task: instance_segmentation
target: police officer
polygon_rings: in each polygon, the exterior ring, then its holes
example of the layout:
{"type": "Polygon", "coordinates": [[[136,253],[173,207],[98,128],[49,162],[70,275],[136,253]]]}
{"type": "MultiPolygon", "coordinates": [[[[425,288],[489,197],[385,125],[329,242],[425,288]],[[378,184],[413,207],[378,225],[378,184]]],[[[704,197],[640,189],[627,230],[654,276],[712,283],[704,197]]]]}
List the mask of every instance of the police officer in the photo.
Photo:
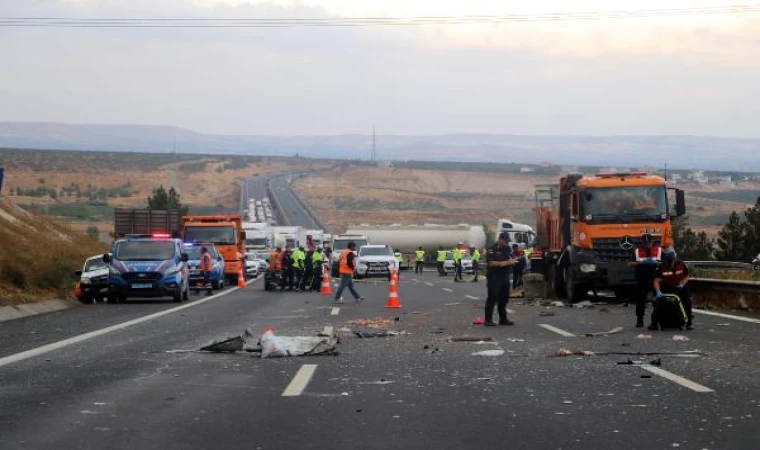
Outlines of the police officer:
{"type": "Polygon", "coordinates": [[[496,244],[487,250],[486,258],[487,272],[487,285],[488,295],[485,308],[485,326],[497,326],[493,321],[493,314],[494,306],[497,305],[499,317],[499,325],[514,325],[514,323],[508,319],[506,307],[509,301],[510,289],[510,282],[509,277],[511,269],[517,262],[512,258],[512,254],[509,244],[509,236],[507,232],[502,232],[499,236],[496,244]]]}
{"type": "Polygon", "coordinates": [[[304,268],[305,254],[304,249],[305,248],[301,247],[294,250],[291,257],[292,258],[295,282],[295,288],[296,292],[299,292],[303,276],[304,276],[304,268]]]}
{"type": "Polygon", "coordinates": [[[693,322],[692,303],[689,288],[687,284],[689,280],[689,274],[687,265],[682,261],[677,259],[674,251],[672,249],[662,252],[662,263],[654,280],[653,285],[657,297],[661,297],[663,293],[675,294],[678,295],[687,317],[687,322],[686,326],[687,330],[693,330],[693,322]]]}
{"type": "Polygon", "coordinates": [[[471,247],[470,249],[472,260],[472,264],[474,275],[473,282],[477,282],[479,274],[479,263],[481,255],[478,249],[471,247]]]}
{"type": "Polygon", "coordinates": [[[282,289],[293,290],[294,286],[294,273],[293,260],[292,256],[293,252],[288,246],[282,254],[282,262],[281,264],[283,276],[282,279],[282,289]]]}
{"type": "MultiPolygon", "coordinates": [[[[643,327],[643,320],[646,308],[646,304],[648,296],[652,289],[657,270],[657,266],[661,259],[662,251],[660,247],[654,244],[654,240],[651,234],[647,233],[641,236],[641,243],[635,250],[634,257],[635,261],[628,263],[635,268],[635,277],[637,285],[635,293],[636,309],[635,308],[637,318],[636,327],[643,327]]],[[[652,323],[650,327],[656,329],[657,323],[652,323]]]]}
{"type": "Polygon", "coordinates": [[[459,244],[452,249],[452,253],[453,257],[455,273],[454,280],[455,282],[459,282],[463,281],[462,276],[462,253],[460,247],[463,243],[459,241],[459,244]]]}
{"type": "Polygon", "coordinates": [[[308,248],[307,252],[305,253],[304,258],[302,262],[304,268],[303,271],[303,275],[301,279],[300,286],[301,291],[311,290],[311,287],[314,275],[313,255],[315,252],[313,246],[308,248]]]}
{"type": "Polygon", "coordinates": [[[437,256],[436,260],[439,276],[445,276],[445,271],[444,266],[446,259],[446,252],[441,245],[437,251],[437,256]]]}
{"type": "Polygon", "coordinates": [[[422,246],[419,246],[418,250],[415,251],[415,273],[418,274],[418,273],[422,273],[423,269],[423,264],[426,254],[422,246]]]}
{"type": "Polygon", "coordinates": [[[324,255],[320,249],[315,249],[312,255],[313,277],[311,287],[311,291],[319,291],[323,274],[323,261],[324,255]]]}

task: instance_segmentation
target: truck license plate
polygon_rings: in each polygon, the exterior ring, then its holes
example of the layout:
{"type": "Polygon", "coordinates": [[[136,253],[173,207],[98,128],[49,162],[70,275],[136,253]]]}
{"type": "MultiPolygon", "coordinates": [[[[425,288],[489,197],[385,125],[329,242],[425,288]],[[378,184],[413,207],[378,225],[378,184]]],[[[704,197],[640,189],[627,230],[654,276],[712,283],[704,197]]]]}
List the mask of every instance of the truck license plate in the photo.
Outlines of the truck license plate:
{"type": "Polygon", "coordinates": [[[148,289],[152,288],[152,284],[150,283],[134,283],[131,285],[133,289],[148,289]]]}

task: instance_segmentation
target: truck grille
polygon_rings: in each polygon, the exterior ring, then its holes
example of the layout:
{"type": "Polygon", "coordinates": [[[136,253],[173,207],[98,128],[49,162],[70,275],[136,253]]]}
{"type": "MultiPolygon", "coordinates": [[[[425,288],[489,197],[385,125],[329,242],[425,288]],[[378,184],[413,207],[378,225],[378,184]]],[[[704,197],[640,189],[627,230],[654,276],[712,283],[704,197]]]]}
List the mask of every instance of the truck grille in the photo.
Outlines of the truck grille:
{"type": "MultiPolygon", "coordinates": [[[[622,238],[600,238],[592,239],[592,244],[594,255],[598,260],[607,262],[622,261],[630,261],[634,260],[634,251],[641,243],[641,237],[629,237],[629,241],[633,246],[630,250],[626,250],[620,246],[622,238]]],[[[655,237],[654,244],[660,246],[660,239],[655,237]]]]}
{"type": "Polygon", "coordinates": [[[133,282],[147,282],[158,281],[162,279],[162,274],[158,272],[128,272],[123,274],[123,278],[128,281],[133,282]]]}

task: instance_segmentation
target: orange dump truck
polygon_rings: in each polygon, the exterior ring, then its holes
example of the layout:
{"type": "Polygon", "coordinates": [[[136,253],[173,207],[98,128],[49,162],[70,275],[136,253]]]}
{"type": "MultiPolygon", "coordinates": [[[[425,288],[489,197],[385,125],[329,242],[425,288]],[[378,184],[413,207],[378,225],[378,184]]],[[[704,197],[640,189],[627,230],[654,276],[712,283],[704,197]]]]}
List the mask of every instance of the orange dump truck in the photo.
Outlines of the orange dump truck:
{"type": "Polygon", "coordinates": [[[223,257],[225,261],[225,277],[232,283],[236,283],[240,270],[245,274],[244,260],[246,235],[242,227],[242,216],[228,215],[215,215],[213,216],[183,216],[183,242],[188,243],[209,243],[214,244],[217,250],[223,257]]]}
{"type": "Polygon", "coordinates": [[[665,248],[673,246],[671,219],[685,214],[684,191],[675,189],[675,208],[669,205],[666,180],[662,177],[640,172],[587,175],[571,174],[560,178],[558,185],[536,186],[537,240],[544,250],[544,261],[548,277],[558,295],[573,302],[584,299],[591,289],[613,290],[617,296],[627,296],[635,285],[634,270],[628,263],[634,259],[634,250],[640,243],[642,234],[650,233],[657,244],[665,248]]]}

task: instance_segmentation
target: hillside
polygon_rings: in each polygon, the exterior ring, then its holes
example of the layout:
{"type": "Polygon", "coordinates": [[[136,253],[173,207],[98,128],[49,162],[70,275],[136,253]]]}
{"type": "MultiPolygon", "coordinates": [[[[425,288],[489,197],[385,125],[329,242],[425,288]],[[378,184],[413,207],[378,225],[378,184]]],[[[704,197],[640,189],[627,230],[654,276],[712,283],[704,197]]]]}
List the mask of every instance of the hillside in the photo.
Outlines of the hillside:
{"type": "MultiPolygon", "coordinates": [[[[660,167],[666,163],[672,168],[722,170],[760,171],[760,159],[754,157],[760,150],[760,139],[743,139],[705,136],[536,136],[510,134],[449,134],[424,136],[381,134],[377,136],[378,157],[382,160],[407,160],[538,163],[544,161],[566,165],[639,166],[645,164],[660,167]]],[[[372,143],[372,135],[355,134],[322,136],[212,135],[169,126],[73,124],[0,122],[0,147],[133,152],[227,154],[276,156],[291,156],[297,153],[311,158],[330,158],[369,159],[372,143]]]]}
{"type": "Polygon", "coordinates": [[[0,305],[16,304],[40,299],[63,298],[71,295],[74,282],[73,272],[80,268],[86,257],[105,252],[105,246],[45,216],[30,213],[20,208],[8,199],[0,196],[0,305]]]}

